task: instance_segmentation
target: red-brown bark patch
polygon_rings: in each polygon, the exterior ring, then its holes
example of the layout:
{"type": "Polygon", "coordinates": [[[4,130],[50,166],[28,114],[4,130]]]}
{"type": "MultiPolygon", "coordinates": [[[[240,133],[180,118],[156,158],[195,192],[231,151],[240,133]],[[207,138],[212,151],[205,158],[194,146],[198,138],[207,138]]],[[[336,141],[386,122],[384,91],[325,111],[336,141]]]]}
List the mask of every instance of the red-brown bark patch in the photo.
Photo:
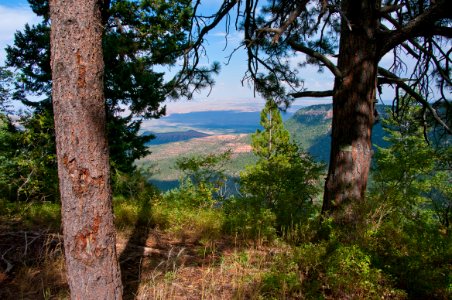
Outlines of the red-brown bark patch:
{"type": "Polygon", "coordinates": [[[86,67],[82,64],[81,59],[80,51],[78,50],[77,49],[76,55],[77,65],[79,70],[78,74],[77,83],[77,87],[80,89],[84,88],[86,84],[85,78],[86,76],[86,67]]]}

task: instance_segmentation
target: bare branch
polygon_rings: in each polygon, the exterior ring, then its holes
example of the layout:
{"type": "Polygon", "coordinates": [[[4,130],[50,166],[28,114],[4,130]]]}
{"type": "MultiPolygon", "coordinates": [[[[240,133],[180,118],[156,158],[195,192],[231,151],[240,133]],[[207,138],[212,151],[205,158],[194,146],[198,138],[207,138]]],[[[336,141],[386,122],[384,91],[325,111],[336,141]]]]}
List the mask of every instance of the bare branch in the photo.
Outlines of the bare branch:
{"type": "Polygon", "coordinates": [[[452,131],[442,119],[438,115],[436,111],[427,100],[418,93],[404,82],[406,81],[398,77],[393,73],[381,67],[378,67],[378,71],[381,75],[385,77],[385,81],[394,83],[417,101],[427,109],[432,115],[435,120],[450,134],[452,134],[452,131]]]}
{"type": "Polygon", "coordinates": [[[324,97],[332,97],[334,92],[332,91],[334,90],[329,90],[325,91],[310,91],[296,92],[288,95],[294,98],[311,97],[319,98],[324,97]]]}
{"type": "Polygon", "coordinates": [[[189,50],[193,49],[197,47],[201,44],[203,40],[205,35],[211,30],[216,27],[221,20],[228,14],[237,3],[239,1],[231,1],[229,2],[225,1],[222,5],[218,12],[215,16],[213,22],[208,25],[202,28],[202,29],[199,33],[197,39],[189,48],[189,50]]]}
{"type": "Polygon", "coordinates": [[[306,7],[306,6],[309,1],[310,0],[303,0],[298,5],[297,4],[295,9],[290,15],[284,24],[279,28],[279,32],[275,34],[275,35],[272,40],[273,43],[278,43],[279,40],[281,36],[285,31],[297,18],[303,11],[306,7]]]}
{"type": "Polygon", "coordinates": [[[301,44],[297,43],[293,41],[289,41],[289,44],[293,50],[301,52],[306,54],[317,59],[323,63],[324,63],[327,68],[335,75],[335,77],[341,78],[342,76],[341,72],[337,66],[330,60],[324,55],[309,48],[301,44]]]}
{"type": "Polygon", "coordinates": [[[435,26],[430,30],[432,35],[443,36],[448,38],[452,38],[452,28],[450,27],[439,26],[435,26]]]}
{"type": "Polygon", "coordinates": [[[5,262],[6,266],[7,266],[5,271],[3,272],[6,274],[7,274],[13,269],[13,265],[5,258],[5,256],[9,251],[13,249],[13,246],[11,247],[3,253],[1,259],[5,262]]]}
{"type": "Polygon", "coordinates": [[[385,6],[379,9],[379,12],[382,14],[386,14],[397,11],[398,10],[404,7],[406,5],[403,3],[396,5],[391,5],[385,6]]]}
{"type": "Polygon", "coordinates": [[[414,18],[404,26],[388,33],[384,32],[382,35],[382,41],[380,51],[380,57],[381,57],[393,48],[398,45],[411,38],[424,35],[433,35],[432,30],[436,21],[445,17],[450,18],[452,17],[452,13],[449,7],[449,0],[438,0],[421,14],[414,18]]]}

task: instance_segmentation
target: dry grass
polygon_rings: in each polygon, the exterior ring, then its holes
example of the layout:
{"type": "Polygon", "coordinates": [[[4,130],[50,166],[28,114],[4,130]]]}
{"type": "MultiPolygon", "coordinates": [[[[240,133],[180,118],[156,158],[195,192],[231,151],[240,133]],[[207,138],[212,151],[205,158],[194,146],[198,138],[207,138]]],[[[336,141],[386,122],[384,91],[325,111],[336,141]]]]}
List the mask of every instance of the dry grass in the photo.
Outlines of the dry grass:
{"type": "Polygon", "coordinates": [[[152,229],[142,245],[135,245],[130,248],[130,239],[123,233],[118,240],[118,253],[127,248],[133,250],[128,253],[125,260],[121,261],[126,299],[252,299],[257,297],[260,278],[263,273],[267,271],[271,261],[273,250],[262,246],[258,249],[244,245],[238,245],[233,239],[224,236],[214,240],[202,240],[196,232],[188,228],[184,235],[152,229]]]}
{"type": "Polygon", "coordinates": [[[11,267],[8,271],[8,266],[0,275],[0,299],[68,299],[68,289],[63,254],[62,239],[60,235],[44,231],[9,231],[1,235],[1,246],[3,263],[11,267]],[[5,251],[3,246],[8,244],[10,251],[5,251]]]}
{"type": "Polygon", "coordinates": [[[268,258],[265,250],[247,249],[226,249],[218,253],[211,253],[202,259],[198,259],[188,260],[184,258],[183,251],[179,251],[174,257],[169,257],[166,262],[162,262],[156,267],[148,272],[142,274],[142,278],[137,295],[137,299],[254,299],[258,297],[258,288],[261,275],[266,271],[268,263],[268,258]]]}
{"type": "MultiPolygon", "coordinates": [[[[152,228],[148,233],[142,244],[129,240],[133,233],[130,229],[118,233],[118,255],[123,258],[121,263],[125,292],[124,299],[250,299],[257,298],[260,278],[267,268],[271,260],[270,249],[262,246],[258,249],[238,244],[226,236],[216,240],[202,241],[197,234],[191,235],[192,231],[184,233],[184,237],[152,228]],[[128,248],[127,257],[120,254],[128,248]]],[[[69,295],[60,235],[45,233],[36,241],[36,247],[28,250],[27,257],[8,258],[14,265],[13,271],[0,278],[0,299],[68,299],[69,295]]],[[[22,247],[19,252],[16,248],[16,253],[23,252],[23,243],[16,241],[18,247],[22,247]]],[[[6,241],[3,236],[1,241],[6,241]]]]}

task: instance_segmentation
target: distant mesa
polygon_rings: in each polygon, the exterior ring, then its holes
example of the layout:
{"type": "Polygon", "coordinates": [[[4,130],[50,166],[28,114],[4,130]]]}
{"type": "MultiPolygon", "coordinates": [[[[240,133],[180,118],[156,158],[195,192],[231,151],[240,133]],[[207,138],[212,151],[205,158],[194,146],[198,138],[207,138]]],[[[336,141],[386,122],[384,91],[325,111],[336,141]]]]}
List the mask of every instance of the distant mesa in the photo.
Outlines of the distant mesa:
{"type": "Polygon", "coordinates": [[[156,132],[145,131],[142,135],[146,136],[150,135],[154,135],[156,137],[145,145],[148,145],[146,146],[154,145],[158,145],[175,142],[184,141],[190,140],[196,138],[201,138],[205,137],[210,136],[209,134],[194,130],[188,130],[186,131],[171,132],[161,133],[154,133],[156,132]]]}

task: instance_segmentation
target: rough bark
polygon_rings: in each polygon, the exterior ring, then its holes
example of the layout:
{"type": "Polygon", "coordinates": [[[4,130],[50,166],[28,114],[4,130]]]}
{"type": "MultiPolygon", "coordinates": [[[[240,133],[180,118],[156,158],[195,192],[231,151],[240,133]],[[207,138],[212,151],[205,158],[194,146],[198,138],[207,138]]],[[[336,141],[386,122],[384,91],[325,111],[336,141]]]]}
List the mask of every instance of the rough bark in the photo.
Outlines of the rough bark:
{"type": "Polygon", "coordinates": [[[106,117],[103,90],[102,22],[99,0],[50,0],[51,28],[51,60],[53,85],[52,92],[55,120],[59,180],[62,205],[62,216],[67,273],[72,299],[122,299],[122,286],[116,252],[116,241],[112,210],[108,148],[106,134],[106,117]]]}
{"type": "Polygon", "coordinates": [[[353,210],[353,206],[362,202],[364,198],[371,161],[371,134],[373,123],[373,109],[376,92],[378,58],[377,54],[376,31],[378,19],[376,15],[376,9],[379,5],[376,0],[342,1],[341,9],[347,18],[342,23],[338,67],[342,75],[340,78],[336,77],[334,89],[333,102],[332,145],[328,175],[326,181],[322,213],[332,213],[336,222],[345,223],[355,223],[357,217],[353,210]]]}

